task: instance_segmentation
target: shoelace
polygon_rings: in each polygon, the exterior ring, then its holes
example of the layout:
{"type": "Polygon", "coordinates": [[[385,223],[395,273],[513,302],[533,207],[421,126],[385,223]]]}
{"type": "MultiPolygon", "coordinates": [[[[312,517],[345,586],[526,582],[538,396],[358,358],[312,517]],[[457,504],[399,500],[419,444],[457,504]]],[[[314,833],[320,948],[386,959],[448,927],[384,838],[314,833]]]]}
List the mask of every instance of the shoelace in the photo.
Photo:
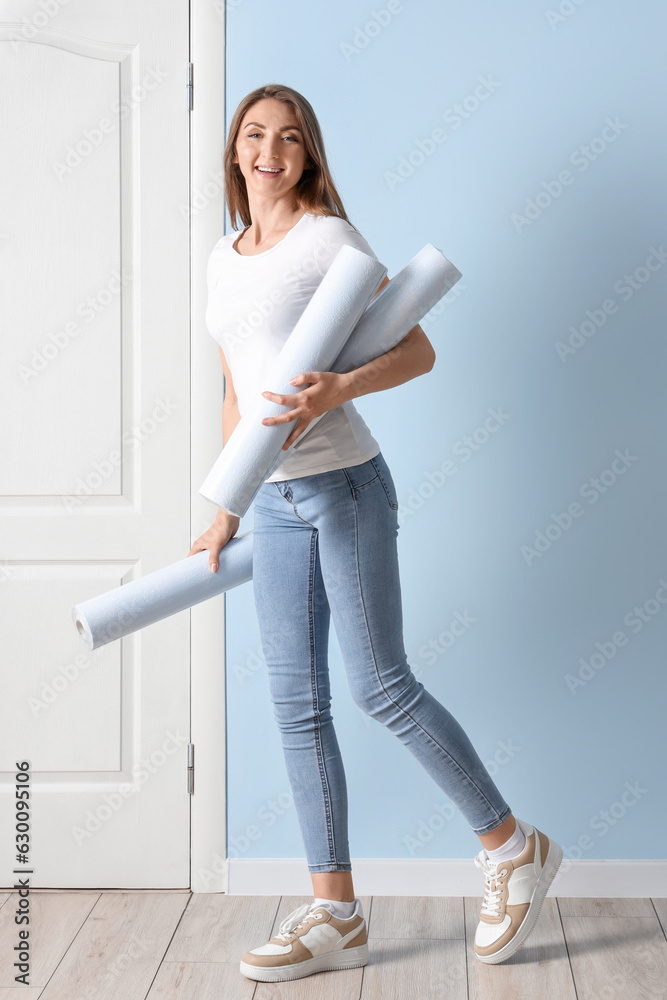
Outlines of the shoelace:
{"type": "Polygon", "coordinates": [[[481,912],[491,916],[498,916],[500,912],[500,899],[503,889],[500,879],[509,872],[507,868],[498,871],[498,867],[502,862],[496,863],[490,861],[483,850],[474,858],[474,865],[483,870],[485,878],[485,892],[481,912]]]}
{"type": "Polygon", "coordinates": [[[308,914],[320,907],[312,903],[306,903],[298,907],[284,918],[279,925],[279,931],[275,936],[287,941],[290,934],[301,924],[308,914]]]}

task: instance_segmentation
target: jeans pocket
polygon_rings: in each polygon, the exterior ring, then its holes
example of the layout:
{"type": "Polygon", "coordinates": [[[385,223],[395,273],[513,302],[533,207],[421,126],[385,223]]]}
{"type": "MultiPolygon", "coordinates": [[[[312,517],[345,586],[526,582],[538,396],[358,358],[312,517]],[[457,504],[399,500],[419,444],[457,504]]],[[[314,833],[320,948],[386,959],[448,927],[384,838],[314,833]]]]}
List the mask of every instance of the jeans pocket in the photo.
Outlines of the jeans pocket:
{"type": "Polygon", "coordinates": [[[377,475],[383,487],[389,505],[393,510],[397,510],[399,506],[394,483],[390,472],[383,459],[380,463],[375,458],[370,459],[377,472],[377,475]]]}
{"type": "Polygon", "coordinates": [[[355,482],[351,487],[353,493],[356,498],[356,494],[366,489],[376,482],[379,478],[377,472],[372,472],[369,478],[360,483],[355,482]]]}

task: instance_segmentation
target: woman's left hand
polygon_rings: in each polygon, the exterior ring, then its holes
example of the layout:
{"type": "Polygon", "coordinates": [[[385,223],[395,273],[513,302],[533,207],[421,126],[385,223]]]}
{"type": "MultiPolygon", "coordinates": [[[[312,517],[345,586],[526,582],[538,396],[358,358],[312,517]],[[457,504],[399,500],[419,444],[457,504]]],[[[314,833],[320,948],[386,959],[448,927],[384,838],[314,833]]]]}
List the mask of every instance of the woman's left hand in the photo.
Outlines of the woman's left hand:
{"type": "Polygon", "coordinates": [[[293,394],[283,395],[266,391],[262,393],[263,397],[273,402],[293,406],[293,408],[277,416],[263,419],[262,424],[269,425],[298,420],[297,424],[283,445],[282,450],[287,450],[291,445],[302,434],[313,419],[338,406],[347,399],[344,393],[345,377],[341,374],[330,372],[312,371],[299,374],[289,381],[294,384],[311,383],[308,387],[293,394]]]}

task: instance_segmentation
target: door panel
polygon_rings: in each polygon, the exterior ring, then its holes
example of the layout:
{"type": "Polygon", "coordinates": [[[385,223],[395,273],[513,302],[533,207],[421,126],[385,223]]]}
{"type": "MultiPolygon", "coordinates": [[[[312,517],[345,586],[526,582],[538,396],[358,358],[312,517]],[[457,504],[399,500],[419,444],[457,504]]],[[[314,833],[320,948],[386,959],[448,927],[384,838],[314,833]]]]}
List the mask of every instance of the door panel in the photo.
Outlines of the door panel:
{"type": "MultiPolygon", "coordinates": [[[[0,641],[3,659],[0,705],[0,840],[13,843],[16,761],[30,761],[32,887],[187,887],[190,883],[187,747],[190,737],[190,611],[90,652],[71,621],[72,605],[184,557],[190,549],[189,228],[189,117],[186,88],[189,53],[189,4],[180,0],[151,0],[61,5],[55,0],[24,14],[25,4],[0,3],[1,120],[6,152],[0,171],[4,200],[0,244],[5,292],[0,316],[4,365],[0,371],[2,458],[0,465],[0,641]]],[[[13,862],[5,851],[2,885],[14,884],[13,862]]]]}

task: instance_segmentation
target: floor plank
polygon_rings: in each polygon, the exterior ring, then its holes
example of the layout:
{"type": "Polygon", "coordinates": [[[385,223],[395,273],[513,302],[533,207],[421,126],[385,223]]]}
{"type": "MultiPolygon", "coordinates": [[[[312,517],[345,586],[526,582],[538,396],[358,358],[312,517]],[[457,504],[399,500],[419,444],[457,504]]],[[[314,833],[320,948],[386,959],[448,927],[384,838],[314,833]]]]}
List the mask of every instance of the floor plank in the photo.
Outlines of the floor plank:
{"type": "Polygon", "coordinates": [[[126,1000],[144,1000],[166,951],[189,897],[182,894],[130,893],[103,893],[91,912],[40,996],[40,1000],[113,1000],[119,996],[126,1000]]]}
{"type": "Polygon", "coordinates": [[[667,942],[655,913],[652,917],[633,917],[630,921],[617,916],[562,916],[562,922],[579,1000],[665,1000],[667,996],[667,942]]]}
{"type": "MultiPolygon", "coordinates": [[[[0,988],[21,988],[27,997],[27,989],[44,987],[53,973],[100,897],[100,891],[83,894],[72,894],[66,891],[51,891],[50,893],[30,894],[30,936],[28,940],[30,956],[29,988],[16,983],[14,978],[18,971],[13,965],[15,958],[3,963],[0,969],[0,988]]],[[[4,956],[15,955],[14,948],[19,942],[18,932],[21,928],[15,924],[14,918],[19,899],[18,893],[12,893],[11,898],[0,911],[0,954],[4,956]]]]}
{"type": "Polygon", "coordinates": [[[569,897],[558,897],[558,904],[561,916],[596,917],[594,916],[608,917],[615,916],[628,918],[641,917],[655,917],[655,912],[650,899],[626,897],[621,898],[569,897]]]}
{"type": "Polygon", "coordinates": [[[369,941],[376,938],[463,939],[465,935],[463,897],[431,896],[427,897],[409,896],[372,896],[372,911],[369,920],[367,915],[369,941]]]}
{"type": "Polygon", "coordinates": [[[149,888],[139,889],[135,888],[93,887],[95,888],[87,887],[80,888],[70,887],[46,887],[30,888],[31,894],[61,892],[86,894],[92,892],[109,894],[110,893],[126,893],[131,892],[137,894],[145,893],[158,894],[171,894],[176,893],[190,895],[192,891],[188,888],[163,888],[159,889],[149,888]]]}
{"type": "Polygon", "coordinates": [[[257,983],[242,976],[239,970],[238,962],[176,962],[164,961],[145,1000],[251,1000],[257,983]]]}
{"type": "Polygon", "coordinates": [[[651,902],[656,912],[666,938],[667,936],[667,898],[652,898],[651,902]]]}
{"type": "Polygon", "coordinates": [[[0,988],[0,1000],[38,1000],[42,992],[42,987],[33,988],[31,987],[16,986],[7,988],[0,988]]]}
{"type": "Polygon", "coordinates": [[[237,895],[228,895],[221,893],[194,893],[165,955],[165,961],[172,962],[198,963],[203,962],[236,963],[237,969],[242,955],[249,949],[264,943],[270,938],[281,896],[237,895]]]}
{"type": "Polygon", "coordinates": [[[467,1000],[467,984],[465,946],[463,939],[426,938],[422,939],[394,938],[375,938],[370,944],[369,964],[364,968],[361,1000],[449,1000],[467,1000]]]}

